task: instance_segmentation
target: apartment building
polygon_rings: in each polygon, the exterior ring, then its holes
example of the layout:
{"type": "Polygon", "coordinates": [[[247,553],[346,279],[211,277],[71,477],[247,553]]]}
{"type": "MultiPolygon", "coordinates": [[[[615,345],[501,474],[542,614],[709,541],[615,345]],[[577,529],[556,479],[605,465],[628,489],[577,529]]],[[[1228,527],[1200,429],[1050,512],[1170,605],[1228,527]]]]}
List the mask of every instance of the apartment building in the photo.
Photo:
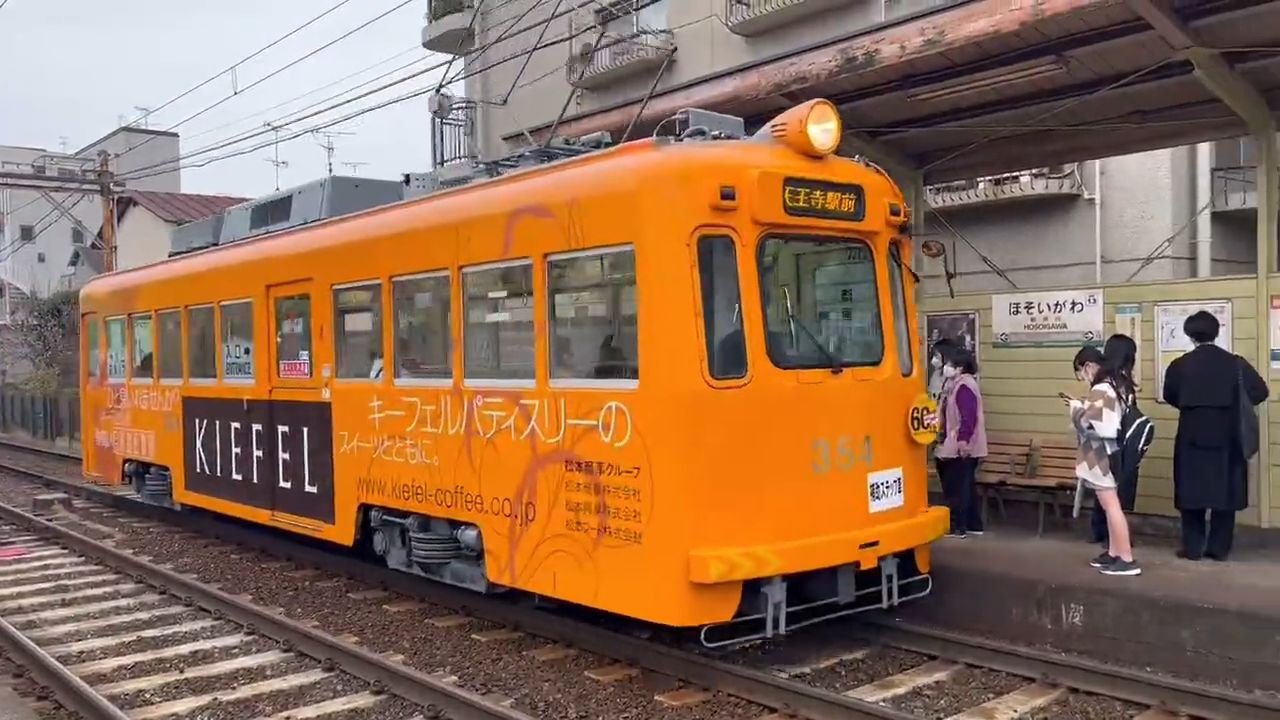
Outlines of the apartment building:
{"type": "MultiPolygon", "coordinates": [[[[92,245],[102,225],[102,208],[96,193],[57,193],[0,187],[0,279],[16,291],[4,295],[45,295],[60,289],[73,289],[86,278],[70,264],[75,249],[92,245]]],[[[95,177],[99,151],[106,151],[113,156],[112,169],[117,175],[141,168],[156,168],[160,173],[128,182],[128,188],[141,191],[180,192],[180,176],[176,160],[179,152],[179,137],[176,133],[124,126],[74,152],[62,152],[39,148],[0,145],[0,171],[52,177],[95,177]]]]}
{"type": "MultiPolygon", "coordinates": [[[[473,0],[430,0],[421,39],[426,49],[461,57],[468,71],[462,97],[440,96],[432,102],[433,165],[443,171],[500,156],[531,141],[532,134],[560,119],[605,110],[710,79],[748,63],[820,47],[836,38],[904,23],[963,3],[954,0],[509,0],[495,4],[473,0]]],[[[925,233],[947,244],[949,261],[925,261],[926,292],[932,293],[1101,282],[1170,279],[1252,272],[1255,264],[1255,205],[1252,196],[1252,148],[1247,138],[1159,150],[930,186],[925,233]]],[[[777,99],[779,110],[808,98],[795,94],[777,99]]],[[[750,130],[765,118],[748,118],[750,130]]]]}

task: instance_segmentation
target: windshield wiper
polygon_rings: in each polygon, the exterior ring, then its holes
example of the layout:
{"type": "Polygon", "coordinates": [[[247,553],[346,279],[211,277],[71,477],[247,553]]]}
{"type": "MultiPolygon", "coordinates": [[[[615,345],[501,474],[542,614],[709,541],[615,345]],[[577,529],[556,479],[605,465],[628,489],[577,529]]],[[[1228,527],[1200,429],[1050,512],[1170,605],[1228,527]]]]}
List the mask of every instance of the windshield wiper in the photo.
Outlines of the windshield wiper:
{"type": "Polygon", "coordinates": [[[804,334],[819,350],[828,362],[833,375],[840,375],[843,371],[843,366],[839,361],[817,338],[807,325],[797,319],[793,313],[788,301],[787,306],[788,319],[793,327],[798,327],[802,330],[804,334]]]}
{"type": "Polygon", "coordinates": [[[921,283],[921,279],[915,271],[906,265],[901,256],[900,246],[895,243],[890,245],[890,253],[892,258],[896,262],[900,269],[911,275],[914,283],[918,285],[921,283]]]}

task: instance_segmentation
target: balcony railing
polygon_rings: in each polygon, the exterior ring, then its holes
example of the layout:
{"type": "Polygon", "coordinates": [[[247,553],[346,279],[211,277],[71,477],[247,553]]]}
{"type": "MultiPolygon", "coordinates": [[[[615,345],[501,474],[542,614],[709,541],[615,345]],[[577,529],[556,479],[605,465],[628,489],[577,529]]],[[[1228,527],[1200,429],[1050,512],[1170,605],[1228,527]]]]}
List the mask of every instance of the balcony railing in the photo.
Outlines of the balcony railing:
{"type": "Polygon", "coordinates": [[[590,89],[605,86],[624,78],[659,68],[675,50],[674,34],[668,30],[646,30],[625,35],[604,35],[596,46],[588,48],[586,54],[577,58],[569,64],[568,73],[570,83],[579,88],[590,89]]]}
{"type": "Polygon", "coordinates": [[[725,23],[729,30],[739,35],[746,36],[758,35],[821,12],[843,6],[849,6],[861,0],[725,0],[725,23]]]}
{"type": "Polygon", "coordinates": [[[1224,166],[1212,168],[1212,210],[1216,212],[1247,210],[1256,210],[1257,200],[1256,166],[1224,166]]]}
{"type": "Polygon", "coordinates": [[[1038,168],[1017,172],[928,186],[927,190],[930,206],[937,208],[951,208],[1033,198],[1079,196],[1084,194],[1085,188],[1076,166],[1069,166],[1065,168],[1038,168]]]}
{"type": "Polygon", "coordinates": [[[474,26],[475,0],[428,0],[426,23],[422,31],[422,46],[430,51],[456,55],[463,54],[473,49],[475,41],[474,26]]]}
{"type": "Polygon", "coordinates": [[[456,100],[448,115],[443,118],[432,116],[431,121],[432,143],[432,168],[437,169],[457,165],[472,165],[480,159],[476,122],[477,106],[473,100],[456,100]]]}

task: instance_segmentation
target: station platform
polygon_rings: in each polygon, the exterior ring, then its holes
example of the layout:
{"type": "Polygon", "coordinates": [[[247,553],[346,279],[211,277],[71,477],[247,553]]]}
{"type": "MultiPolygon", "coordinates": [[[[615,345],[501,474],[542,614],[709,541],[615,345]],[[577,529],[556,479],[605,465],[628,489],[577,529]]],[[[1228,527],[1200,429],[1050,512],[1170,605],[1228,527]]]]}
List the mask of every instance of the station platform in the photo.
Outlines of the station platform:
{"type": "Polygon", "coordinates": [[[995,526],[982,535],[961,540],[945,538],[934,544],[933,565],[934,587],[931,597],[902,606],[896,615],[906,621],[980,635],[997,640],[1045,648],[1245,690],[1280,693],[1280,549],[1242,542],[1227,562],[1180,560],[1172,539],[1142,536],[1135,538],[1135,557],[1143,568],[1142,576],[1105,576],[1087,564],[1102,548],[1068,532],[1037,537],[1034,532],[995,526]]]}

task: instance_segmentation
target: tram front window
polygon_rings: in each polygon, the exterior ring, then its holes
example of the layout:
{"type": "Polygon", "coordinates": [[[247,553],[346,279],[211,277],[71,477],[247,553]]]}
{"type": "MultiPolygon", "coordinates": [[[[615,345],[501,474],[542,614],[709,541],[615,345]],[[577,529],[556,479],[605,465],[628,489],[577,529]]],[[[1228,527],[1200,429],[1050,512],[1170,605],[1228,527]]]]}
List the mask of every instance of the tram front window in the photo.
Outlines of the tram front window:
{"type": "Polygon", "coordinates": [[[811,237],[768,237],[760,245],[759,262],[769,357],[776,366],[783,369],[838,368],[879,365],[883,357],[884,342],[876,282],[876,271],[873,253],[866,243],[853,240],[837,241],[811,237]]]}

